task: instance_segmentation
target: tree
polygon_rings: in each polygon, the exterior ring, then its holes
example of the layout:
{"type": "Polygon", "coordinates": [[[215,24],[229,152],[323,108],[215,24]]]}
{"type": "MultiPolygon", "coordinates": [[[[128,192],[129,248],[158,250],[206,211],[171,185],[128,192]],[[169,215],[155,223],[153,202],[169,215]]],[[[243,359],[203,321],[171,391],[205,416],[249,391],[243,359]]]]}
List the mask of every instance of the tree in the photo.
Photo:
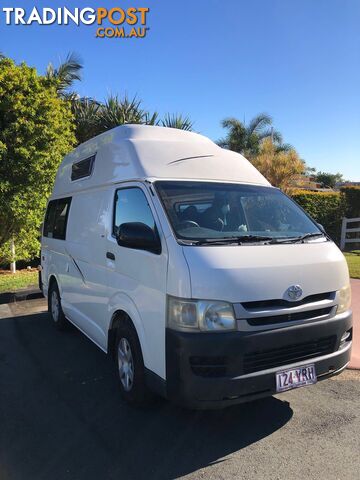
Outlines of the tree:
{"type": "Polygon", "coordinates": [[[278,151],[271,139],[267,138],[261,143],[258,155],[250,159],[252,163],[267,179],[272,185],[286,190],[290,188],[292,180],[296,175],[304,174],[305,164],[300,158],[295,150],[283,151],[278,151]]]}
{"type": "Polygon", "coordinates": [[[11,260],[9,243],[14,237],[17,248],[17,258],[28,259],[38,254],[39,249],[38,236],[47,199],[51,192],[57,168],[64,155],[68,153],[75,142],[70,104],[58,97],[56,86],[49,83],[46,77],[38,75],[35,69],[29,67],[25,64],[17,65],[10,59],[1,59],[0,64],[0,258],[2,262],[11,260]]]}
{"type": "Polygon", "coordinates": [[[49,82],[54,85],[58,93],[65,96],[70,95],[66,93],[68,89],[72,86],[75,81],[81,80],[81,71],[83,67],[81,60],[76,53],[69,53],[66,58],[64,62],[60,63],[59,67],[55,68],[52,63],[48,64],[46,72],[46,77],[49,82]]]}
{"type": "Polygon", "coordinates": [[[343,182],[344,180],[343,175],[340,173],[333,174],[319,171],[316,175],[315,178],[316,182],[321,183],[324,188],[328,187],[329,188],[334,188],[338,182],[343,182]]]}
{"type": "Polygon", "coordinates": [[[159,123],[157,112],[151,113],[145,110],[141,106],[141,101],[134,97],[131,99],[126,95],[122,98],[116,95],[111,95],[102,103],[90,98],[78,98],[71,101],[72,105],[72,111],[74,115],[75,121],[76,136],[78,144],[82,143],[108,130],[124,124],[135,124],[158,125],[159,123]]]}
{"type": "Polygon", "coordinates": [[[248,125],[235,118],[227,118],[222,121],[222,127],[228,131],[226,137],[218,141],[218,145],[222,147],[239,153],[249,157],[253,156],[258,154],[262,141],[267,138],[272,138],[274,144],[279,151],[288,151],[292,149],[291,145],[282,143],[282,137],[279,131],[273,129],[271,116],[265,113],[259,114],[250,121],[248,125]]]}
{"type": "Polygon", "coordinates": [[[311,178],[312,179],[316,177],[316,168],[314,167],[310,167],[310,166],[306,164],[305,167],[304,175],[311,178]]]}
{"type": "Polygon", "coordinates": [[[121,125],[128,124],[163,125],[161,126],[188,130],[192,130],[193,124],[189,117],[176,114],[167,114],[164,119],[160,120],[157,112],[151,113],[142,107],[142,101],[135,97],[131,98],[126,95],[122,97],[115,95],[110,95],[103,103],[87,98],[80,98],[72,99],[71,103],[75,121],[76,136],[78,143],[82,143],[94,136],[121,125]]]}
{"type": "Polygon", "coordinates": [[[72,100],[71,103],[72,112],[74,116],[75,132],[77,143],[80,144],[101,133],[99,118],[100,120],[100,114],[101,104],[90,98],[80,98],[72,100]]]}
{"type": "Polygon", "coordinates": [[[170,128],[174,128],[188,131],[192,131],[193,129],[193,123],[191,120],[188,116],[184,116],[180,114],[171,114],[167,113],[161,122],[162,126],[170,128]]]}
{"type": "Polygon", "coordinates": [[[100,129],[103,131],[125,124],[136,124],[143,123],[146,112],[141,107],[141,100],[139,100],[135,97],[131,99],[126,95],[122,98],[117,95],[110,95],[100,109],[100,129]]]}

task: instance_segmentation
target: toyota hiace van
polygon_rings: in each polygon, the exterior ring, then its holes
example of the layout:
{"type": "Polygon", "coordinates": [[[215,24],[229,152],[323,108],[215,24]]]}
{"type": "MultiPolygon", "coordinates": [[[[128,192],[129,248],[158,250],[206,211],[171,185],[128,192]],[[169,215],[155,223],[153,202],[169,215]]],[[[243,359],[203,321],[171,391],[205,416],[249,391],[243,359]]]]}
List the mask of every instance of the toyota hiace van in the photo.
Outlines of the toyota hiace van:
{"type": "Polygon", "coordinates": [[[190,408],[215,408],[243,402],[314,383],[341,372],[349,362],[352,338],[352,322],[348,268],[341,252],[321,227],[284,193],[270,184],[242,155],[223,149],[199,134],[161,127],[127,125],[115,128],[77,147],[61,162],[46,213],[41,242],[41,281],[52,321],[60,330],[70,321],[100,348],[114,358],[122,396],[130,403],[144,403],[152,391],[190,408]]]}

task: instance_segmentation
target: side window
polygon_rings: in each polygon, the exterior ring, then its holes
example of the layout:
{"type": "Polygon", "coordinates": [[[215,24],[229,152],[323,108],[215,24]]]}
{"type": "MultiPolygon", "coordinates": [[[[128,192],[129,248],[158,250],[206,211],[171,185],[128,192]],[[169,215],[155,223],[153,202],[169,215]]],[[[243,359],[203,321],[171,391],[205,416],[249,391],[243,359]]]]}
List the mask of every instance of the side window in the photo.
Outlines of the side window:
{"type": "Polygon", "coordinates": [[[67,221],[71,200],[71,198],[65,198],[57,201],[56,211],[55,216],[54,229],[53,238],[65,240],[66,234],[67,221]]]}
{"type": "Polygon", "coordinates": [[[77,180],[88,177],[92,174],[93,169],[95,160],[95,155],[93,155],[93,156],[75,163],[72,166],[71,179],[72,181],[77,180]]]}
{"type": "Polygon", "coordinates": [[[66,236],[66,232],[67,222],[71,201],[71,197],[69,198],[65,198],[49,202],[48,208],[45,219],[43,235],[50,238],[65,240],[66,236]]]}
{"type": "Polygon", "coordinates": [[[116,235],[121,224],[131,222],[140,222],[145,224],[151,228],[155,233],[156,228],[154,219],[146,198],[141,189],[134,187],[132,188],[120,189],[116,191],[115,202],[115,206],[113,230],[113,234],[116,235]]]}
{"type": "Polygon", "coordinates": [[[57,201],[50,201],[48,205],[46,213],[44,222],[43,235],[46,237],[52,238],[53,236],[54,222],[55,218],[56,206],[57,201]]]}

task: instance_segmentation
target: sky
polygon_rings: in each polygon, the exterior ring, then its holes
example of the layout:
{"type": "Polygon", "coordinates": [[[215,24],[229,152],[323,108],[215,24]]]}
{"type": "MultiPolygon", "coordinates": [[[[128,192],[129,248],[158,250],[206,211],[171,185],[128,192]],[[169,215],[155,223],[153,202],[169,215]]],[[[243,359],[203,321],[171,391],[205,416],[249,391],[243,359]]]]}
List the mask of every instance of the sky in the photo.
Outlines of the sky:
{"type": "Polygon", "coordinates": [[[42,7],[123,7],[138,6],[150,8],[147,25],[150,28],[145,39],[95,38],[96,25],[67,26],[5,25],[3,12],[0,18],[0,51],[18,62],[24,61],[44,72],[49,61],[56,64],[72,50],[80,55],[84,64],[83,79],[74,86],[80,94],[102,100],[109,94],[137,95],[145,108],[163,114],[173,112],[189,115],[194,122],[194,129],[216,141],[225,134],[220,121],[228,116],[247,121],[260,112],[266,112],[273,117],[274,125],[283,135],[284,141],[293,145],[308,165],[322,171],[341,172],[347,180],[360,181],[360,0],[105,0],[98,2],[90,0],[47,1],[7,0],[5,7],[23,7],[30,12],[33,6],[42,7]]]}

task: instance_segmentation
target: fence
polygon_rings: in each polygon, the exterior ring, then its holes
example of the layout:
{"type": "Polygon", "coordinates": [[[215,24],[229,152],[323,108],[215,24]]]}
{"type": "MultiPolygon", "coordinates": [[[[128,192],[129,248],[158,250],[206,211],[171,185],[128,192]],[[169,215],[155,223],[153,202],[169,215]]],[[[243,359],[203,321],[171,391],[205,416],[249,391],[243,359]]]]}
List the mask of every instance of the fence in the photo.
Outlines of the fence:
{"type": "Polygon", "coordinates": [[[348,228],[348,225],[352,223],[360,223],[360,217],[356,218],[348,218],[344,217],[342,221],[341,236],[340,246],[341,250],[345,249],[346,244],[353,243],[359,243],[360,245],[360,235],[349,238],[347,238],[347,234],[350,233],[358,233],[360,232],[360,228],[359,226],[355,228],[348,228]]]}

